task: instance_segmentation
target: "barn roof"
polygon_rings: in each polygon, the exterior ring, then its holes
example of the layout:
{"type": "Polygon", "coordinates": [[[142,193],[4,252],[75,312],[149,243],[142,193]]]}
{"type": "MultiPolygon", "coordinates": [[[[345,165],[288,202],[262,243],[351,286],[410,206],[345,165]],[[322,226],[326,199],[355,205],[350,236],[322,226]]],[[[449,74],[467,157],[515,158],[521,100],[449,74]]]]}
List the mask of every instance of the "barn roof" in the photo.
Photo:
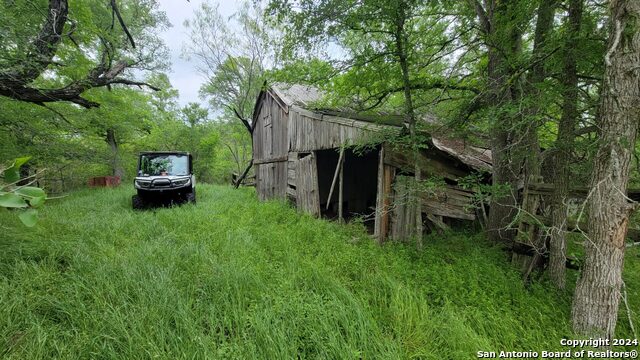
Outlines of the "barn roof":
{"type": "Polygon", "coordinates": [[[489,173],[492,169],[492,165],[491,150],[470,145],[459,139],[454,139],[440,138],[432,136],[433,145],[440,150],[445,152],[457,158],[461,161],[477,170],[488,171],[489,173]]]}
{"type": "Polygon", "coordinates": [[[313,103],[321,100],[324,96],[324,92],[316,87],[298,84],[274,83],[270,87],[287,106],[295,105],[306,108],[313,103]]]}
{"type": "MultiPolygon", "coordinates": [[[[382,114],[368,115],[334,109],[328,109],[318,108],[315,103],[320,102],[326,93],[322,90],[309,85],[278,83],[273,83],[270,88],[288,107],[296,106],[321,115],[328,115],[368,123],[372,123],[385,126],[401,127],[405,125],[403,116],[396,114],[382,114]]],[[[431,134],[432,144],[438,149],[456,158],[467,165],[477,170],[486,171],[492,171],[492,155],[489,149],[474,146],[461,139],[452,138],[443,134],[431,134]]],[[[427,115],[422,120],[434,125],[441,124],[434,116],[427,115]]]]}

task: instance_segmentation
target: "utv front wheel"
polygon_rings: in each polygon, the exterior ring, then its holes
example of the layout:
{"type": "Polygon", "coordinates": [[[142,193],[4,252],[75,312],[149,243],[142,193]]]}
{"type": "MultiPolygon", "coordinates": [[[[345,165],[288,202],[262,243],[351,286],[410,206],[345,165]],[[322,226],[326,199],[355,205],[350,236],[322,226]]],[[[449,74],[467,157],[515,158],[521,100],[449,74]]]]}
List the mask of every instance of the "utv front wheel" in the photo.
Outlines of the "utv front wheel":
{"type": "Polygon", "coordinates": [[[132,206],[134,210],[140,210],[145,208],[146,206],[144,199],[137,195],[133,195],[132,200],[132,206]]]}
{"type": "Polygon", "coordinates": [[[186,197],[186,201],[187,203],[191,203],[195,204],[196,202],[196,195],[195,191],[191,191],[193,192],[188,193],[186,197]]]}

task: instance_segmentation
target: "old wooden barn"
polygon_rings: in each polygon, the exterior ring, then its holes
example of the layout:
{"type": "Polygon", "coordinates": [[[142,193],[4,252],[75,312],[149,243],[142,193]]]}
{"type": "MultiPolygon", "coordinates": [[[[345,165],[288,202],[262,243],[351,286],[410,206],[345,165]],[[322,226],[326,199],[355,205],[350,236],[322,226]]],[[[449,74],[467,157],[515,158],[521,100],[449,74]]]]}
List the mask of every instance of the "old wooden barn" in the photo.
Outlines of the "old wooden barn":
{"type": "MultiPolygon", "coordinates": [[[[400,117],[388,117],[382,122],[377,119],[314,108],[314,103],[321,99],[322,92],[312,87],[297,85],[275,84],[261,91],[254,109],[253,122],[253,151],[257,193],[260,199],[288,199],[302,211],[318,216],[345,218],[360,216],[373,228],[376,236],[381,240],[387,238],[402,239],[414,228],[416,215],[411,213],[412,206],[406,206],[409,201],[403,182],[411,175],[407,170],[412,166],[407,155],[394,150],[382,141],[367,152],[356,151],[349,146],[372,137],[375,132],[399,130],[404,126],[400,117]]],[[[491,155],[489,150],[471,146],[460,140],[437,137],[432,135],[428,149],[422,151],[420,163],[424,178],[434,176],[444,179],[446,185],[419,195],[423,205],[423,218],[430,227],[442,227],[459,220],[474,220],[481,215],[473,205],[473,193],[458,186],[458,180],[474,172],[487,173],[491,172],[491,155]]]]}

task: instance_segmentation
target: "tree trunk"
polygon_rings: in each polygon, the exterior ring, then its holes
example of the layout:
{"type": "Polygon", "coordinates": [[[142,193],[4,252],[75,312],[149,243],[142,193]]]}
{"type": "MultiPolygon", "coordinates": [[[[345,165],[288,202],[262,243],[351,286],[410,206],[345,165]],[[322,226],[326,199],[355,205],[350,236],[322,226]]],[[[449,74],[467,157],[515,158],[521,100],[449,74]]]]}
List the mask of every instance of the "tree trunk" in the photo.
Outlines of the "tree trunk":
{"type": "Polygon", "coordinates": [[[583,0],[570,0],[568,15],[568,28],[563,51],[563,75],[561,80],[562,88],[563,105],[555,148],[555,158],[553,162],[553,177],[555,184],[552,202],[552,209],[551,213],[552,223],[550,234],[550,250],[549,273],[552,282],[559,288],[564,290],[566,283],[566,235],[567,229],[569,182],[570,182],[571,172],[569,168],[572,151],[574,147],[575,129],[579,114],[577,107],[578,96],[577,51],[581,25],[583,0]]]}
{"type": "Polygon", "coordinates": [[[510,189],[505,193],[491,197],[487,228],[489,238],[496,242],[512,242],[515,234],[511,224],[516,214],[518,177],[520,172],[517,163],[512,156],[512,149],[517,137],[513,129],[513,123],[514,117],[501,111],[502,107],[518,99],[520,95],[516,84],[509,84],[512,71],[509,62],[514,60],[521,50],[521,31],[519,26],[514,26],[511,14],[514,11],[507,2],[497,1],[487,1],[486,9],[481,6],[479,2],[475,1],[476,10],[488,50],[488,61],[487,78],[489,93],[488,103],[496,113],[492,131],[491,148],[492,152],[493,170],[492,183],[496,188],[507,185],[510,189]]]}
{"type": "Polygon", "coordinates": [[[525,187],[529,180],[540,176],[541,159],[538,135],[538,128],[541,123],[539,116],[541,104],[543,100],[541,94],[541,86],[546,78],[545,59],[548,54],[547,40],[549,32],[552,31],[556,5],[556,0],[541,0],[537,13],[537,18],[532,56],[533,63],[529,80],[529,89],[530,103],[527,111],[529,118],[523,120],[524,144],[523,151],[519,154],[519,158],[524,158],[524,175],[525,187]]]}
{"type": "Polygon", "coordinates": [[[106,141],[111,149],[111,164],[112,176],[116,176],[122,178],[124,174],[124,171],[121,166],[119,156],[119,151],[118,144],[116,139],[115,130],[112,128],[108,128],[106,134],[106,141]]]}
{"type": "Polygon", "coordinates": [[[396,36],[396,49],[402,74],[402,79],[404,91],[404,96],[405,122],[408,122],[414,163],[415,194],[414,198],[416,210],[415,214],[416,218],[416,228],[415,230],[418,248],[422,248],[423,223],[422,218],[422,206],[419,191],[421,179],[421,170],[419,166],[420,147],[419,140],[416,128],[416,119],[412,96],[407,51],[408,46],[405,25],[407,16],[403,2],[398,5],[396,36]]]}
{"type": "MultiPolygon", "coordinates": [[[[533,51],[531,57],[532,64],[527,84],[527,96],[524,100],[526,106],[523,118],[519,119],[518,127],[522,133],[523,141],[517,144],[517,150],[513,160],[523,163],[523,175],[524,188],[521,208],[524,214],[537,215],[540,205],[540,196],[528,193],[528,187],[531,182],[539,182],[541,171],[541,159],[538,129],[542,122],[539,115],[541,107],[544,102],[541,89],[547,74],[545,67],[548,54],[547,38],[549,33],[552,29],[556,5],[556,0],[541,0],[537,10],[537,20],[535,30],[533,51]]],[[[536,225],[521,221],[518,228],[518,241],[526,243],[536,249],[538,253],[543,253],[546,241],[536,225]]],[[[523,279],[527,283],[530,272],[540,263],[539,256],[530,257],[513,252],[512,263],[522,268],[525,272],[523,279]]]]}
{"type": "Polygon", "coordinates": [[[636,0],[619,0],[611,3],[611,29],[605,63],[600,115],[600,136],[598,150],[595,157],[589,204],[589,238],[585,243],[585,265],[576,287],[572,311],[573,328],[578,333],[593,336],[613,337],[615,330],[619,305],[625,245],[624,240],[632,207],[625,195],[629,178],[630,163],[636,140],[640,102],[640,36],[638,30],[640,15],[640,3],[636,0]]]}

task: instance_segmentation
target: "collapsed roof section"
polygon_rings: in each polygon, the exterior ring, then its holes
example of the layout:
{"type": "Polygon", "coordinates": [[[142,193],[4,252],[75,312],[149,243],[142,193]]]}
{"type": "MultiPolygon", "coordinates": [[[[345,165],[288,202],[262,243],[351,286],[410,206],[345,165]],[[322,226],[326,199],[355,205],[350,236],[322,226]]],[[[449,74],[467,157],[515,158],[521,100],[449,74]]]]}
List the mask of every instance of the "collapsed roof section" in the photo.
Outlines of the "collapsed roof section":
{"type": "MultiPolygon", "coordinates": [[[[323,108],[320,103],[325,95],[325,91],[309,85],[278,83],[274,83],[267,89],[262,91],[260,97],[270,89],[287,108],[294,107],[309,111],[328,121],[339,121],[343,123],[351,123],[353,127],[374,129],[380,127],[407,127],[403,116],[396,114],[360,114],[343,110],[323,108]],[[370,124],[377,126],[368,126],[370,124]]],[[[430,134],[430,145],[447,154],[457,159],[474,170],[482,172],[492,172],[491,150],[489,149],[472,145],[463,139],[448,137],[443,134],[440,128],[437,134],[430,134]]],[[[438,119],[431,115],[423,116],[423,121],[432,125],[439,125],[444,126],[438,119]]]]}

